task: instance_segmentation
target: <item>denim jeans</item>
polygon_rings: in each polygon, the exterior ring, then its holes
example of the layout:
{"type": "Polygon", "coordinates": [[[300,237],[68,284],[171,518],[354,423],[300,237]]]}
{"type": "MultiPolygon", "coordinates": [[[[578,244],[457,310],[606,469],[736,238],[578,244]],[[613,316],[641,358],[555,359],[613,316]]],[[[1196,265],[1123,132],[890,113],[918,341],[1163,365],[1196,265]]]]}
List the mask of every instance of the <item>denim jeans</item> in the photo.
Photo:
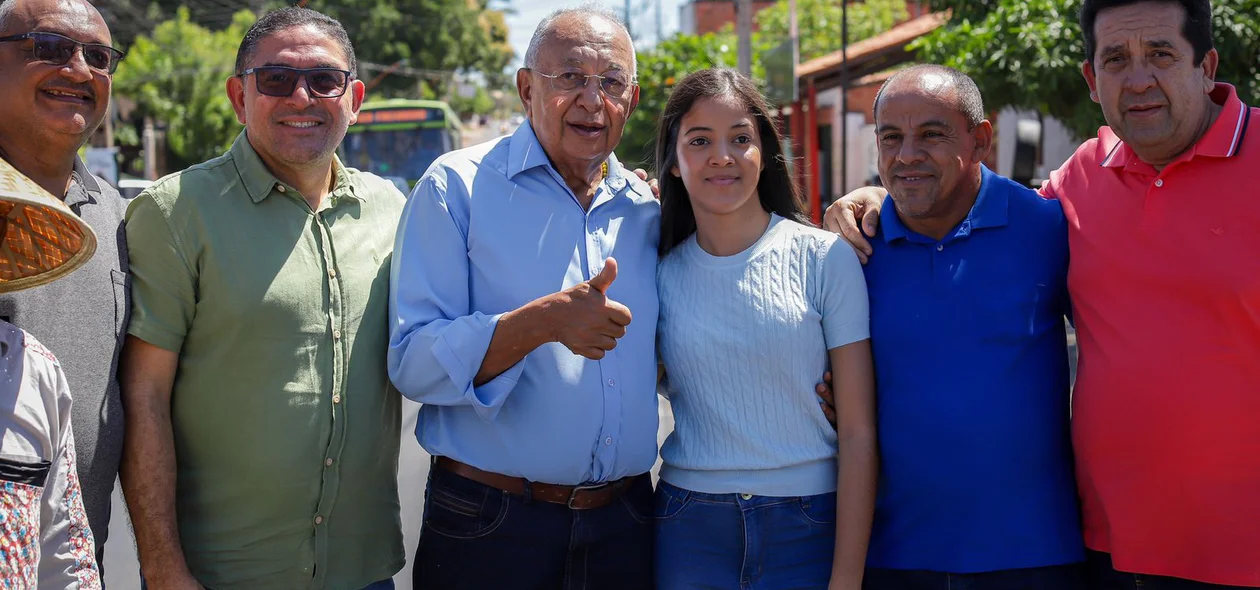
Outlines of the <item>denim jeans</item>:
{"type": "Polygon", "coordinates": [[[1090,580],[1089,590],[1248,590],[1244,587],[1220,585],[1170,577],[1120,572],[1114,569],[1110,554],[1087,550],[1088,575],[1090,580]]]}
{"type": "Polygon", "coordinates": [[[770,497],[735,494],[711,494],[688,491],[661,481],[656,492],[656,583],[658,590],[743,590],[826,589],[830,576],[835,542],[836,493],[799,497],[770,497]]]}
{"type": "Polygon", "coordinates": [[[915,570],[899,570],[868,568],[864,576],[863,590],[1086,590],[1084,563],[1076,563],[1068,565],[1015,569],[969,574],[960,574],[915,570]]]}
{"type": "Polygon", "coordinates": [[[414,590],[651,590],[652,565],[652,484],[649,476],[640,476],[612,504],[584,511],[513,495],[435,467],[431,470],[425,493],[423,523],[413,569],[414,590]]]}

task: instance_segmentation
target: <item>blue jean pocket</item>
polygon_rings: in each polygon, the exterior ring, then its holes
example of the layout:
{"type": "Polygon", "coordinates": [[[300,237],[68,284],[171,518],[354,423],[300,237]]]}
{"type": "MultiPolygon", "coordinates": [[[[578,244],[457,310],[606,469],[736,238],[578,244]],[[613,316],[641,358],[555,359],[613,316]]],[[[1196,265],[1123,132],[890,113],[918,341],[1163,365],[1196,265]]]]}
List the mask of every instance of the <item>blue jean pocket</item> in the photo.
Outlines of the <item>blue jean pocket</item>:
{"type": "Polygon", "coordinates": [[[482,537],[495,531],[504,521],[508,511],[510,500],[505,493],[461,477],[444,473],[433,473],[426,491],[423,529],[445,536],[462,539],[482,537]]]}
{"type": "Polygon", "coordinates": [[[835,493],[827,493],[813,496],[801,497],[798,501],[798,505],[801,515],[809,522],[820,525],[836,525],[836,504],[837,498],[835,493]]]}
{"type": "Polygon", "coordinates": [[[659,481],[655,495],[654,515],[657,520],[668,520],[676,517],[690,505],[693,500],[689,491],[669,484],[663,481],[659,481]]]}

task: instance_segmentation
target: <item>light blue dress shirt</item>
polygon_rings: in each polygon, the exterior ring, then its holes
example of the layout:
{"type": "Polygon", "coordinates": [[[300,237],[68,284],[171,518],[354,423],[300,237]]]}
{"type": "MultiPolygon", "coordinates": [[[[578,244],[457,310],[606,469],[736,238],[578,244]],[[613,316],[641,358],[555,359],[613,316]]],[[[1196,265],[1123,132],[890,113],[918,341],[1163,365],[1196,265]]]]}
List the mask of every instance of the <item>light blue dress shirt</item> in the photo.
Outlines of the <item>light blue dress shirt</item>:
{"type": "Polygon", "coordinates": [[[526,123],[510,136],[448,154],[435,162],[416,186],[404,210],[396,240],[391,272],[389,374],[396,387],[408,398],[422,403],[415,435],[431,455],[450,457],[481,469],[540,482],[567,485],[607,481],[648,472],[656,460],[657,413],[655,335],[659,308],[655,283],[660,210],[648,187],[610,155],[608,175],[598,188],[589,211],[583,210],[526,123]],[[473,384],[501,315],[540,297],[570,288],[598,274],[608,256],[616,258],[619,270],[607,296],[627,306],[634,318],[615,349],[598,362],[574,354],[558,342],[544,344],[494,380],[477,387],[473,384]]]}

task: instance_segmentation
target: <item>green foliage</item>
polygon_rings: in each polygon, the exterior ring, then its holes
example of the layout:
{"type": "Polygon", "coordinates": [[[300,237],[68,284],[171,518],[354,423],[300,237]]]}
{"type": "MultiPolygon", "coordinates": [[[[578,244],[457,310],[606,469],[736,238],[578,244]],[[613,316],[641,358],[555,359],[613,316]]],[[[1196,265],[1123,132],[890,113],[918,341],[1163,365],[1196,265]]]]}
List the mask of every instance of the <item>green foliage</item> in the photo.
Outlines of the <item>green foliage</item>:
{"type": "MultiPolygon", "coordinates": [[[[842,3],[838,0],[797,0],[798,32],[800,39],[799,59],[803,62],[838,50],[842,47],[841,30],[842,3]]],[[[863,2],[852,3],[848,5],[849,40],[851,44],[889,29],[909,16],[905,0],[867,0],[863,2]]],[[[756,17],[762,39],[771,40],[781,40],[790,38],[788,0],[779,0],[776,4],[758,13],[756,17]]]]}
{"type": "MultiPolygon", "coordinates": [[[[307,6],[340,20],[353,41],[360,61],[389,65],[403,60],[409,68],[436,72],[479,71],[492,78],[501,76],[515,55],[508,41],[508,29],[502,11],[487,9],[485,0],[312,0],[307,6]]],[[[373,90],[377,94],[415,96],[421,92],[415,78],[402,75],[390,75],[373,90]]],[[[446,96],[453,79],[451,75],[438,74],[423,80],[437,96],[446,96]]]]}
{"type": "MultiPolygon", "coordinates": [[[[1084,40],[1077,21],[1081,0],[932,0],[932,8],[954,10],[950,24],[913,44],[921,60],[955,67],[974,77],[984,96],[987,108],[997,111],[1007,106],[1040,111],[1059,119],[1080,138],[1092,137],[1104,123],[1100,107],[1091,101],[1080,69],[1084,58],[1084,40]]],[[[1260,97],[1260,0],[1214,0],[1214,33],[1221,58],[1217,79],[1235,84],[1244,102],[1255,104],[1260,97]]]]}
{"type": "Polygon", "coordinates": [[[474,96],[468,97],[464,97],[457,94],[451,98],[448,102],[452,109],[462,117],[466,117],[470,115],[489,115],[495,111],[496,105],[493,99],[484,87],[480,86],[475,88],[474,96]]]}
{"type": "MultiPolygon", "coordinates": [[[[672,88],[689,73],[715,66],[735,68],[737,64],[737,42],[732,34],[708,34],[701,36],[679,34],[660,42],[650,50],[637,52],[640,103],[628,120],[624,136],[618,147],[617,154],[627,166],[651,168],[653,156],[653,147],[658,118],[663,110],[672,88]]],[[[754,52],[754,78],[765,78],[754,52]]]]}
{"type": "Polygon", "coordinates": [[[210,31],[191,21],[187,10],[179,9],[174,19],[159,24],[149,35],[137,36],[114,78],[115,95],[128,97],[136,102],[141,116],[150,116],[166,125],[170,169],[180,169],[216,156],[227,150],[240,129],[225,89],[225,82],[232,73],[236,50],[244,34],[256,17],[249,11],[237,12],[229,28],[219,31],[210,31]]]}
{"type": "MultiPolygon", "coordinates": [[[[733,68],[737,66],[737,38],[729,27],[721,33],[700,36],[680,34],[660,42],[653,48],[638,53],[638,74],[641,91],[639,106],[630,118],[617,153],[627,165],[651,168],[658,119],[674,85],[689,73],[705,68],[717,66],[733,68]]],[[[840,49],[840,0],[797,0],[798,27],[801,43],[801,62],[840,49]]],[[[869,0],[849,5],[850,43],[855,42],[885,31],[908,16],[905,0],[869,0]]],[[[788,0],[779,0],[776,4],[758,13],[759,32],[753,35],[752,77],[763,86],[766,74],[760,56],[789,37],[788,0]]]]}

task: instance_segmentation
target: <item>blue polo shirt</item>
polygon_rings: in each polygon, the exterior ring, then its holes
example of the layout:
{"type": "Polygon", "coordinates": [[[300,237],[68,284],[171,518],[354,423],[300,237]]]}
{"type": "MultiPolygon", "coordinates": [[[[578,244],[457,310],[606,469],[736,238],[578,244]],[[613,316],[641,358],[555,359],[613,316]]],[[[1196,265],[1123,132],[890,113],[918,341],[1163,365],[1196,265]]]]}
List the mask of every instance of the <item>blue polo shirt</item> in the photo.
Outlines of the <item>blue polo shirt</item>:
{"type": "Polygon", "coordinates": [[[1073,470],[1069,423],[1069,370],[1064,319],[1069,307],[1066,285],[1068,262],[1067,224],[1059,201],[1042,199],[1035,192],[985,169],[978,198],[967,218],[940,242],[911,231],[899,219],[890,196],[885,201],[873,255],[865,268],[870,298],[871,332],[878,387],[878,420],[881,460],[879,490],[868,560],[869,567],[972,573],[1073,563],[1084,559],[1073,470]]]}

